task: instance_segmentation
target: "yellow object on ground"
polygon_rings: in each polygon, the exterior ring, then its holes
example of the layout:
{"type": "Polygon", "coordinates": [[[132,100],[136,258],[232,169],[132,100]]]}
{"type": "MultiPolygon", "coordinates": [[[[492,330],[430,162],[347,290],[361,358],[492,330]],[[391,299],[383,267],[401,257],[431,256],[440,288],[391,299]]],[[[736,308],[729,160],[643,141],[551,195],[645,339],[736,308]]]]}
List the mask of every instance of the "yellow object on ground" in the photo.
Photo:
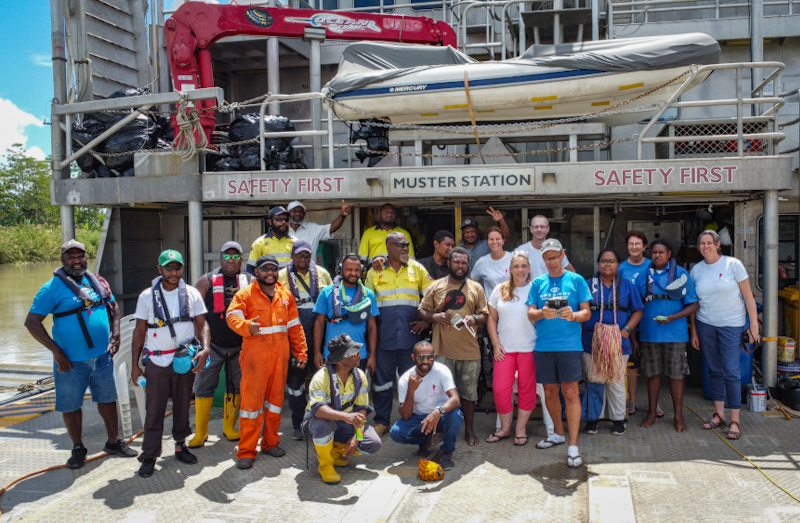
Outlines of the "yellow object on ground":
{"type": "Polygon", "coordinates": [[[444,473],[442,467],[438,464],[432,461],[424,459],[419,459],[418,464],[420,478],[425,481],[437,481],[444,478],[444,473]]]}
{"type": "Polygon", "coordinates": [[[334,466],[333,448],[334,444],[332,441],[325,445],[319,445],[315,443],[315,449],[316,449],[319,461],[319,465],[318,470],[324,483],[332,485],[337,484],[341,481],[340,475],[335,471],[334,466]]]}
{"type": "Polygon", "coordinates": [[[239,414],[239,408],[241,404],[241,395],[234,395],[226,393],[225,398],[224,416],[223,431],[227,439],[231,441],[239,440],[240,436],[235,427],[239,414]]]}
{"type": "Polygon", "coordinates": [[[798,286],[794,285],[783,289],[778,292],[779,296],[784,302],[785,315],[790,327],[790,335],[794,340],[798,340],[798,314],[800,310],[798,286]]]}
{"type": "Polygon", "coordinates": [[[196,431],[194,436],[188,443],[189,448],[195,448],[202,447],[208,438],[208,427],[210,411],[213,401],[213,397],[204,398],[202,397],[195,397],[195,406],[196,416],[195,420],[196,426],[196,431]]]}

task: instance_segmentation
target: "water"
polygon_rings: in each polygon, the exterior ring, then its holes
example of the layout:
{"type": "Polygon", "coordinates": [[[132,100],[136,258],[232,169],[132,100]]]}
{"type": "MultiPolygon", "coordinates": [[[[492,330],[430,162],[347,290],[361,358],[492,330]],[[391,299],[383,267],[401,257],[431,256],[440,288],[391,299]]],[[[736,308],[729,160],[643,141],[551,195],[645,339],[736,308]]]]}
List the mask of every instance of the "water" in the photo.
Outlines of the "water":
{"type": "MultiPolygon", "coordinates": [[[[54,270],[61,265],[60,261],[26,264],[0,264],[0,334],[0,364],[52,365],[52,354],[32,337],[25,327],[24,322],[34,297],[44,283],[51,278],[54,270]]],[[[48,316],[43,322],[49,333],[52,326],[52,316],[48,316]]]]}

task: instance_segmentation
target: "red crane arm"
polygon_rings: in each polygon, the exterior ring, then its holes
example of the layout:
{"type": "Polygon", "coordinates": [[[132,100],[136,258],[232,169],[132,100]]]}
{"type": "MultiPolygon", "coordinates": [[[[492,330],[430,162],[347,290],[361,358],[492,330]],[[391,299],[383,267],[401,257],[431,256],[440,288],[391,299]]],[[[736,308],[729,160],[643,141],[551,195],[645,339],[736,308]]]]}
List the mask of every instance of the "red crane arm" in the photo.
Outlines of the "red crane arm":
{"type": "MultiPolygon", "coordinates": [[[[186,2],[165,23],[165,33],[170,70],[175,88],[182,91],[214,86],[210,49],[214,42],[224,37],[244,34],[303,38],[305,27],[325,28],[327,39],[350,40],[390,41],[423,44],[456,46],[456,34],[448,24],[425,17],[366,13],[356,13],[284,8],[269,8],[233,5],[220,5],[197,2],[186,2]]],[[[201,124],[209,137],[215,126],[213,108],[214,100],[197,103],[201,114],[201,124]]]]}

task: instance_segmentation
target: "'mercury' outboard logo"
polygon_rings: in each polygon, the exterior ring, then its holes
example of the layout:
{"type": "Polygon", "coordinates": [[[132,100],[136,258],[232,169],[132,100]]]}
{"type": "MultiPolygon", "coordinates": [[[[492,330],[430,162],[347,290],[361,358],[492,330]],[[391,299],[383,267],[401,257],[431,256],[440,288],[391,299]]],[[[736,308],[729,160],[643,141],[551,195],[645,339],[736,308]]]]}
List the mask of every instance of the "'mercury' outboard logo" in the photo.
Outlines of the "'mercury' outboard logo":
{"type": "Polygon", "coordinates": [[[245,11],[245,18],[252,24],[258,27],[269,28],[273,23],[273,19],[266,9],[260,8],[251,8],[245,11]]]}
{"type": "Polygon", "coordinates": [[[422,91],[427,88],[427,84],[421,84],[417,85],[413,85],[393,87],[389,89],[389,92],[392,93],[407,92],[422,91]]]}

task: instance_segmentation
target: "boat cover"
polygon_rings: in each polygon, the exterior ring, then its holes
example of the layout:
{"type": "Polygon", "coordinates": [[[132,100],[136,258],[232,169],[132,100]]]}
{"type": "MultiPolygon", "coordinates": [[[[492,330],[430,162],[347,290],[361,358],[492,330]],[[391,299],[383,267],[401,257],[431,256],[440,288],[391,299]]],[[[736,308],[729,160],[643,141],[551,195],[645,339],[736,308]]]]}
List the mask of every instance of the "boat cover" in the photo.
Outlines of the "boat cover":
{"type": "MultiPolygon", "coordinates": [[[[595,41],[554,45],[533,45],[520,57],[504,61],[525,66],[615,72],[670,68],[695,64],[700,65],[718,63],[720,54],[719,44],[714,38],[703,33],[688,33],[674,35],[595,41]]],[[[347,46],[342,55],[336,76],[322,89],[328,97],[357,89],[363,86],[431,68],[472,63],[478,63],[474,59],[450,47],[439,47],[413,44],[358,42],[347,46]]],[[[488,65],[494,62],[479,62],[488,65]]]]}

